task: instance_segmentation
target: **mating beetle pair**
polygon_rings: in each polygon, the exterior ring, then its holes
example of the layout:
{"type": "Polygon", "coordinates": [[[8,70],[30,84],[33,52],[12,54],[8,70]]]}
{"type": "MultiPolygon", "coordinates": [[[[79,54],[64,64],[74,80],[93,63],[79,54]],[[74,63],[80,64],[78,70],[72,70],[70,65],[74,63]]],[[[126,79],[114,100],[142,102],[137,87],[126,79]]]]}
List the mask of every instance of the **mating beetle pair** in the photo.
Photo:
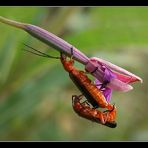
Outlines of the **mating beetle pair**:
{"type": "MultiPolygon", "coordinates": [[[[74,67],[74,59],[71,57],[68,61],[66,55],[63,53],[62,52],[60,57],[53,57],[37,50],[27,45],[26,46],[32,49],[32,51],[28,50],[25,50],[35,54],[44,57],[60,59],[60,60],[63,65],[64,69],[68,72],[71,79],[81,92],[83,94],[78,96],[77,95],[73,95],[72,98],[72,105],[74,110],[79,116],[98,123],[105,125],[109,127],[114,128],[118,125],[117,124],[115,120],[116,116],[116,109],[115,105],[112,105],[106,101],[106,99],[100,89],[90,80],[86,74],[86,72],[82,71],[79,70],[74,67]],[[102,112],[97,109],[99,108],[108,109],[102,112]],[[84,95],[86,99],[84,102],[81,102],[81,101],[84,95]]],[[[72,48],[71,47],[71,52],[73,52],[72,48]]]]}
{"type": "Polygon", "coordinates": [[[98,89],[96,85],[92,83],[92,82],[87,76],[84,71],[80,71],[73,66],[74,62],[75,61],[71,58],[70,60],[67,60],[65,55],[63,54],[61,54],[61,58],[60,58],[65,70],[68,72],[71,79],[81,92],[83,94],[79,96],[75,95],[72,96],[72,105],[75,112],[80,116],[90,120],[107,126],[113,128],[115,128],[117,124],[115,121],[116,113],[116,107],[107,102],[104,96],[101,91],[101,90],[98,89]],[[102,112],[96,109],[100,107],[101,108],[106,108],[107,110],[103,112],[102,112]],[[82,102],[80,102],[84,95],[86,99],[87,100],[81,103],[82,102]]]}

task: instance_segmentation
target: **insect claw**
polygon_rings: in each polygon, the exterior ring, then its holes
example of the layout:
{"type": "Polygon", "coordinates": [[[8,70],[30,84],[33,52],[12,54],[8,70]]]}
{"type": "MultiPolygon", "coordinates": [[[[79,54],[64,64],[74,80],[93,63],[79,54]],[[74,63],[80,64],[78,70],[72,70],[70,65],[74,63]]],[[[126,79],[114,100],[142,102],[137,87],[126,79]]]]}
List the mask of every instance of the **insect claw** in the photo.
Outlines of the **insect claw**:
{"type": "Polygon", "coordinates": [[[112,112],[115,108],[115,103],[113,103],[113,109],[109,111],[112,112]]]}
{"type": "Polygon", "coordinates": [[[70,49],[71,51],[71,55],[70,59],[72,60],[74,56],[73,47],[73,45],[70,49]]]}
{"type": "Polygon", "coordinates": [[[110,110],[106,110],[102,113],[108,112],[112,112],[115,108],[115,104],[114,104],[112,109],[110,110]]]}

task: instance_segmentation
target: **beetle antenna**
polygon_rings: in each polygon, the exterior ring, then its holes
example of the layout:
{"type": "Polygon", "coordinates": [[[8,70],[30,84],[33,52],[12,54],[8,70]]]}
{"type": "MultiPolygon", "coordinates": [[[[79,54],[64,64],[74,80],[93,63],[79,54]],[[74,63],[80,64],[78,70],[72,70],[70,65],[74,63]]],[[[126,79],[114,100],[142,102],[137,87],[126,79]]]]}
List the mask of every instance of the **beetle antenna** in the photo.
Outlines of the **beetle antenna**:
{"type": "Polygon", "coordinates": [[[42,52],[24,43],[23,44],[27,47],[31,49],[32,50],[24,49],[23,50],[31,53],[42,57],[52,58],[56,59],[60,59],[60,57],[55,57],[42,52]]]}

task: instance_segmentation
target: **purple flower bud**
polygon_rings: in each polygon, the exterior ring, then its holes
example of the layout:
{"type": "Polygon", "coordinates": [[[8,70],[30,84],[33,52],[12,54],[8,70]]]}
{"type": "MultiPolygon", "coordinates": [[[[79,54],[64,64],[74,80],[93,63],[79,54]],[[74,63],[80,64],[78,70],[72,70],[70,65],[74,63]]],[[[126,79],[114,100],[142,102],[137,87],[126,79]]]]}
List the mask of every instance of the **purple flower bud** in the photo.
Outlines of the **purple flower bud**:
{"type": "Polygon", "coordinates": [[[142,80],[141,78],[126,70],[120,67],[109,62],[99,58],[93,57],[94,58],[90,58],[88,63],[86,64],[85,69],[98,79],[101,83],[108,82],[106,85],[106,87],[114,90],[123,91],[125,92],[133,89],[133,87],[128,83],[132,83],[138,81],[142,82],[142,80]]]}

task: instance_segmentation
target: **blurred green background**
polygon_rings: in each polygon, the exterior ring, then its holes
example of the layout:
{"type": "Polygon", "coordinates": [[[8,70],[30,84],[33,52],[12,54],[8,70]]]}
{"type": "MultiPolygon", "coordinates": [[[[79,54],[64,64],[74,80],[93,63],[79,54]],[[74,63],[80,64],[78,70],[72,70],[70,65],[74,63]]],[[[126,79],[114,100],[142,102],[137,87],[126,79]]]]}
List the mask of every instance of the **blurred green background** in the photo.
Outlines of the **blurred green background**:
{"type": "MultiPolygon", "coordinates": [[[[113,92],[111,103],[115,103],[117,107],[117,128],[113,129],[107,127],[81,118],[73,111],[71,103],[71,96],[74,94],[80,94],[79,90],[74,85],[58,60],[54,59],[48,59],[36,56],[21,50],[24,48],[23,42],[41,51],[45,51],[51,55],[59,56],[59,53],[31,36],[23,31],[7,25],[0,23],[0,32],[1,36],[0,41],[0,140],[38,140],[42,141],[46,140],[51,141],[140,141],[148,141],[148,117],[147,113],[148,103],[148,88],[147,79],[148,71],[147,67],[148,59],[148,7],[0,7],[0,12],[1,16],[18,21],[33,24],[41,27],[53,33],[67,41],[76,47],[88,56],[100,57],[120,66],[134,73],[142,78],[144,82],[142,84],[138,82],[133,84],[134,90],[125,93],[121,92],[113,92]]],[[[76,62],[77,68],[84,68],[82,64],[76,62]]]]}

